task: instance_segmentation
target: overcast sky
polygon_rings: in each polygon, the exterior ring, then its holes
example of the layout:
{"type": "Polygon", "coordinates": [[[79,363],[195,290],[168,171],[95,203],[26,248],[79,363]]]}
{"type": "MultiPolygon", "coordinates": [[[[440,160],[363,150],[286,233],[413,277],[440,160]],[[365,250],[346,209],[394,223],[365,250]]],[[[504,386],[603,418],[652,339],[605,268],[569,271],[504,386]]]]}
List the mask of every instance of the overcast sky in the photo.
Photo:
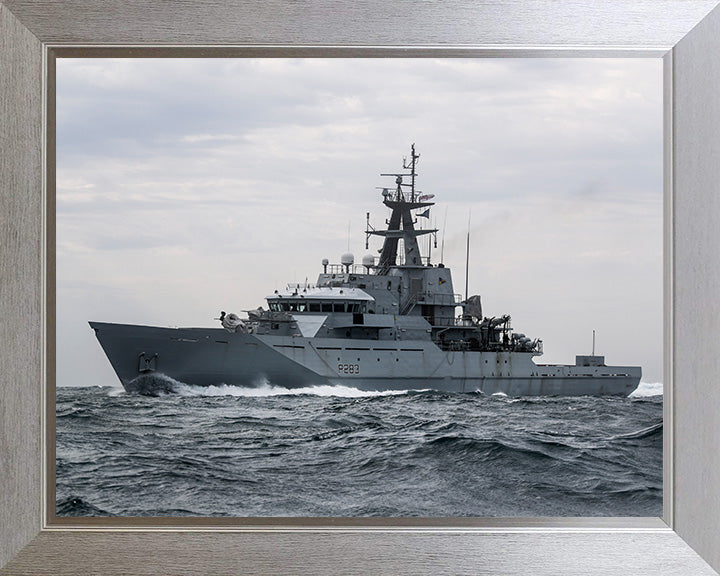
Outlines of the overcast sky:
{"type": "MultiPolygon", "coordinates": [[[[452,269],[456,294],[464,292],[466,233],[471,213],[470,294],[481,294],[485,315],[511,314],[515,330],[544,341],[543,363],[574,363],[574,355],[591,353],[593,328],[597,334],[596,353],[605,355],[607,364],[643,366],[643,382],[662,382],[662,62],[658,59],[351,59],[282,60],[278,59],[58,59],[57,72],[57,385],[120,385],[87,323],[91,320],[167,326],[215,326],[220,309],[238,312],[265,304],[264,297],[291,282],[316,281],[323,257],[337,263],[349,246],[358,263],[364,253],[365,213],[380,228],[388,215],[377,187],[393,184],[379,173],[398,171],[413,142],[420,157],[418,189],[435,195],[431,222],[441,229],[432,259],[437,264],[444,237],[444,263],[452,269]]],[[[370,248],[377,255],[378,239],[370,248]]]]}

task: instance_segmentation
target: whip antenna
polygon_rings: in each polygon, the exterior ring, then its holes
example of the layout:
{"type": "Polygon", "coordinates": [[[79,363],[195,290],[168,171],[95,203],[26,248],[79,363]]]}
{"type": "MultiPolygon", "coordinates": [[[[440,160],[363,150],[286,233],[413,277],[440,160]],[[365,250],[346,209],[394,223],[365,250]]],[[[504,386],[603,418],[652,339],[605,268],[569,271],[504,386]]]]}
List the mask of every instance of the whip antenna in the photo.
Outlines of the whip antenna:
{"type": "Polygon", "coordinates": [[[445,232],[447,220],[447,211],[448,207],[446,206],[445,214],[444,218],[443,227],[443,232],[441,240],[441,250],[440,263],[444,263],[444,244],[445,232]]]}
{"type": "Polygon", "coordinates": [[[470,238],[471,208],[468,219],[467,239],[466,246],[466,256],[465,279],[465,302],[468,298],[468,291],[469,269],[469,260],[470,238]]]}

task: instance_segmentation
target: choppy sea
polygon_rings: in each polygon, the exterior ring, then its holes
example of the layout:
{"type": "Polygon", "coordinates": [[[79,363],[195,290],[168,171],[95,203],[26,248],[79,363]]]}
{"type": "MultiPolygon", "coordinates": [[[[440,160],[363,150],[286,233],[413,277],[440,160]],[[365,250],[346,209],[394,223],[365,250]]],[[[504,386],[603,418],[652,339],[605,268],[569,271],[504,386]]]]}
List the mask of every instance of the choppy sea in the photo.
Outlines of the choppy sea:
{"type": "Polygon", "coordinates": [[[501,395],[451,394],[433,392],[369,393],[343,387],[318,387],[292,391],[267,385],[253,390],[225,386],[205,388],[179,385],[174,393],[153,397],[127,394],[115,387],[59,387],[56,396],[56,510],[58,516],[362,516],[372,517],[545,516],[662,516],[662,386],[643,383],[632,397],[510,398],[501,395]]]}

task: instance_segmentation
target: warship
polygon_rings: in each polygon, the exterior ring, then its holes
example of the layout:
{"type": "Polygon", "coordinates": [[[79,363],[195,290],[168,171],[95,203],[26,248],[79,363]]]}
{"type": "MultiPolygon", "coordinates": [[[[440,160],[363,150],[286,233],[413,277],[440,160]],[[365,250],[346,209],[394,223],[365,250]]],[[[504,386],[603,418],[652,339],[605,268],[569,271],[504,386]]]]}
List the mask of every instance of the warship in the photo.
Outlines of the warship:
{"type": "Polygon", "coordinates": [[[365,248],[372,236],[383,239],[378,258],[370,252],[357,265],[351,253],[342,254],[339,265],[322,259],[322,270],[315,284],[292,284],[265,297],[267,306],[245,311],[246,317],[222,311],[217,319],[221,326],[178,328],[95,322],[89,323],[119,379],[127,392],[153,395],[175,391],[178,383],[200,386],[229,386],[256,387],[267,384],[290,389],[326,385],[341,385],[365,391],[426,390],[526,396],[629,395],[639,386],[641,367],[606,365],[602,355],[577,355],[574,365],[544,364],[535,361],[543,352],[543,341],[512,330],[510,314],[483,316],[481,297],[455,294],[450,268],[430,262],[431,240],[437,248],[437,229],[417,227],[419,218],[428,215],[434,196],[416,190],[418,155],[413,143],[409,159],[404,157],[401,172],[380,175],[394,178],[394,185],[381,189],[382,204],[390,210],[385,229],[374,229],[367,212],[365,248]],[[421,255],[419,238],[428,235],[428,255],[421,255]]]}

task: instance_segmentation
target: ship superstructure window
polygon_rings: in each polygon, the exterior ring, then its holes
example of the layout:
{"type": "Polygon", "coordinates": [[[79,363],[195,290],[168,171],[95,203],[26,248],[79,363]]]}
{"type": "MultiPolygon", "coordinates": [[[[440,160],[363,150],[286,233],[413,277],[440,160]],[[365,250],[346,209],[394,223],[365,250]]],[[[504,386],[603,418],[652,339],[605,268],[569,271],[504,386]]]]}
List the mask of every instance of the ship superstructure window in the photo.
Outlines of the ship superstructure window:
{"type": "Polygon", "coordinates": [[[278,291],[266,297],[270,311],[275,312],[304,313],[351,313],[355,314],[366,313],[368,306],[373,304],[374,300],[369,294],[357,288],[350,286],[305,287],[301,289],[298,284],[289,285],[286,290],[278,291]]]}
{"type": "Polygon", "coordinates": [[[368,301],[356,301],[312,302],[307,300],[299,299],[285,299],[281,300],[268,300],[269,310],[277,312],[281,311],[290,312],[311,312],[358,313],[366,313],[368,301]]]}

